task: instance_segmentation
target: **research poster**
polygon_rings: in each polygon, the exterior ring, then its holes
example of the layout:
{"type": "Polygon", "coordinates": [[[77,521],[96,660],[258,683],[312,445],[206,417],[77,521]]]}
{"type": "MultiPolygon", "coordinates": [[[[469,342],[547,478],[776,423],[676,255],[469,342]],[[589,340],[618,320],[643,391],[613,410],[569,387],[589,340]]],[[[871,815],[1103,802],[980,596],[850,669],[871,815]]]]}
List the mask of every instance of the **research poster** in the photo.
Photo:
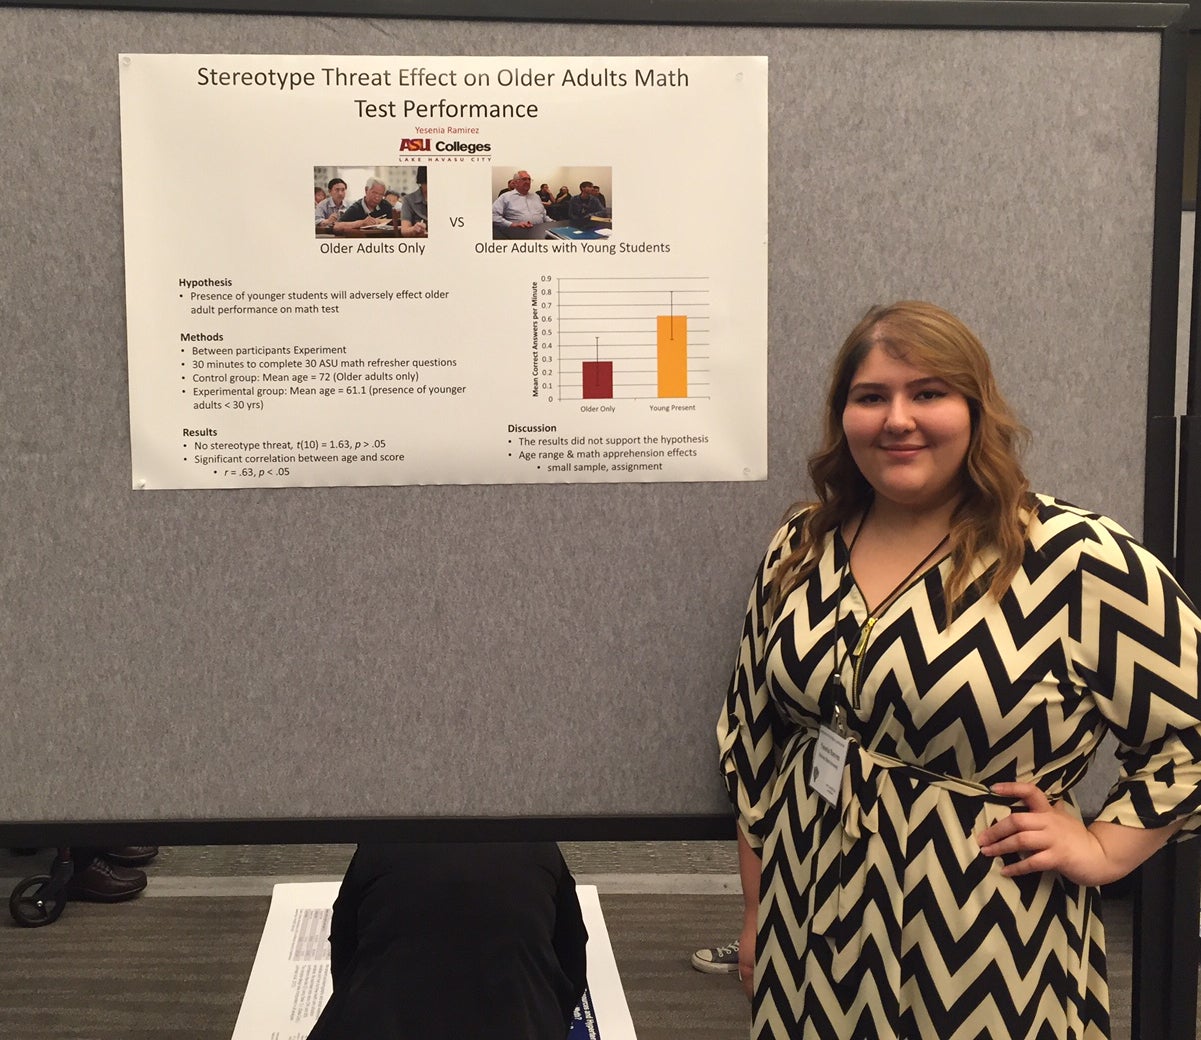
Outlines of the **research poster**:
{"type": "Polygon", "coordinates": [[[134,489],[572,482],[744,481],[766,478],[768,65],[765,57],[410,57],[127,54],[119,56],[132,479],[134,489]]]}

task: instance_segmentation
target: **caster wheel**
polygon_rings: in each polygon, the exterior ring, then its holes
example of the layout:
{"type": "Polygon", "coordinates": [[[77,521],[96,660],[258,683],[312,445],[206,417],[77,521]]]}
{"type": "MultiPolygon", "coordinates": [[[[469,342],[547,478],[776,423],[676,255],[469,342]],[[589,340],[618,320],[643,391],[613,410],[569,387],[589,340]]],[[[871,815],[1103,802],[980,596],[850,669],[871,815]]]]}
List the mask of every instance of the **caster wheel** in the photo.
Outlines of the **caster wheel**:
{"type": "Polygon", "coordinates": [[[44,899],[40,896],[40,890],[51,881],[50,875],[39,875],[27,878],[20,882],[10,895],[9,906],[10,914],[16,923],[24,927],[39,927],[53,923],[61,914],[66,902],[66,896],[61,893],[55,897],[44,899]]]}

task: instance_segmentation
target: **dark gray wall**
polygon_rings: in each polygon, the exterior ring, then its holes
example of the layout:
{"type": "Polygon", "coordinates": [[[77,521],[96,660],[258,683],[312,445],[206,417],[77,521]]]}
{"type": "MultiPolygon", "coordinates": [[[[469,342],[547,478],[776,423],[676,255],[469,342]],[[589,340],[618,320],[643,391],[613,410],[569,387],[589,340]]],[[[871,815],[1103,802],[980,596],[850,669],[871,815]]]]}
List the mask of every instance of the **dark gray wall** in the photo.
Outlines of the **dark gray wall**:
{"type": "MultiPolygon", "coordinates": [[[[990,347],[1004,385],[1037,435],[1030,465],[1037,487],[1108,512],[1137,531],[1142,511],[1160,34],[1147,33],[588,26],[2,9],[7,60],[0,66],[4,168],[4,379],[0,381],[0,783],[8,821],[671,815],[723,812],[712,738],[752,569],[782,509],[801,495],[829,357],[867,305],[903,297],[930,298],[962,314],[990,347]],[[746,184],[715,141],[712,166],[695,174],[719,208],[743,193],[768,192],[770,210],[769,481],[759,484],[379,488],[136,493],[130,491],[116,54],[123,51],[432,54],[769,54],[771,74],[770,184],[746,184]]],[[[159,206],[167,223],[206,220],[249,204],[252,185],[214,183],[210,198],[173,198],[167,177],[159,206]]]]}

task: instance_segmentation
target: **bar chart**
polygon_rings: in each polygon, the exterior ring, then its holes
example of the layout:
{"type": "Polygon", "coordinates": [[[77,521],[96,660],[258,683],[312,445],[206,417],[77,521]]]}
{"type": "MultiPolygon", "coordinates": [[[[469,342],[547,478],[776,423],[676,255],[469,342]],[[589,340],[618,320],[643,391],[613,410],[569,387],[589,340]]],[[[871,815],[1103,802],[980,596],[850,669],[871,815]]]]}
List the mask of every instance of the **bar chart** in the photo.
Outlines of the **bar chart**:
{"type": "Polygon", "coordinates": [[[553,309],[557,337],[559,399],[588,401],[658,399],[705,399],[709,397],[710,302],[708,277],[669,276],[665,277],[584,277],[555,279],[553,309]]]}

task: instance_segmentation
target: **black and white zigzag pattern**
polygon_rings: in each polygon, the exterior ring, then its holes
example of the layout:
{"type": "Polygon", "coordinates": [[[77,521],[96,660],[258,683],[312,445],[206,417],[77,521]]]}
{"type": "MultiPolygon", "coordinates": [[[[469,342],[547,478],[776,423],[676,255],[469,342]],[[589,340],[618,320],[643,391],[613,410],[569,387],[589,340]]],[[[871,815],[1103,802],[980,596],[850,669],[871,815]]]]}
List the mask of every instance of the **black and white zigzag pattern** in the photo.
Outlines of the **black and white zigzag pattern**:
{"type": "MultiPolygon", "coordinates": [[[[798,537],[795,526],[784,527],[769,550],[752,594],[719,735],[726,778],[745,832],[764,849],[752,1037],[756,1040],[1063,1040],[1101,1040],[1109,1034],[1103,931],[1095,892],[1049,874],[1004,879],[1000,863],[980,855],[973,835],[1011,810],[986,792],[989,784],[1005,780],[1034,781],[1053,798],[1068,798],[1107,731],[1121,743],[1121,775],[1101,818],[1132,826],[1158,826],[1201,809],[1201,706],[1198,702],[1198,615],[1154,557],[1109,520],[1042,497],[1023,567],[1002,601],[971,595],[948,627],[941,593],[947,560],[920,577],[875,623],[862,661],[852,748],[838,809],[821,800],[807,785],[819,720],[830,713],[830,673],[858,641],[868,610],[845,565],[846,546],[835,536],[816,570],[769,626],[765,608],[772,570],[798,537]]],[[[853,670],[844,662],[842,682],[850,690],[853,670]]]]}

